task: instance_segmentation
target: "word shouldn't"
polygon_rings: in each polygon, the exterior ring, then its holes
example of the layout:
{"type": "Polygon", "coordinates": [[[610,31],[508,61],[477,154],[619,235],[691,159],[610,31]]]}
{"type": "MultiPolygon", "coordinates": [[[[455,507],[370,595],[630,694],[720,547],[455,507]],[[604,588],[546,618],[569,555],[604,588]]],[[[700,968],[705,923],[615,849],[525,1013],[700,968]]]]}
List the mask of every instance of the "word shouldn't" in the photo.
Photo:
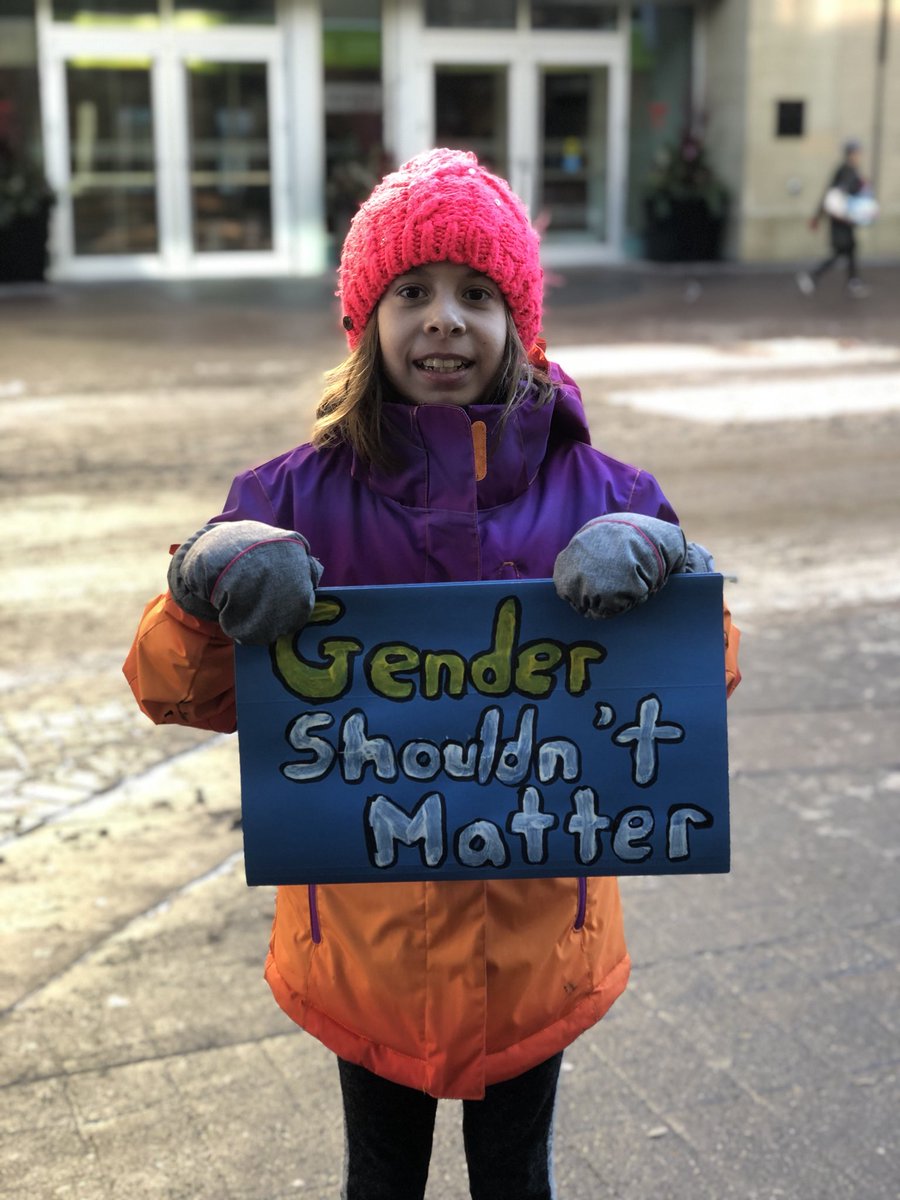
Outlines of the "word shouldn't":
{"type": "MultiPolygon", "coordinates": [[[[305,712],[292,720],[286,732],[287,742],[301,757],[281,765],[281,774],[294,783],[322,781],[337,765],[344,783],[360,783],[368,767],[379,781],[394,782],[400,777],[421,782],[432,782],[442,771],[449,780],[476,782],[483,786],[494,780],[508,787],[520,785],[532,775],[539,783],[548,784],[558,779],[575,783],[582,773],[582,747],[567,738],[537,739],[537,706],[527,705],[519,711],[514,737],[503,739],[503,712],[498,706],[487,707],[481,714],[473,739],[465,743],[446,739],[440,744],[425,739],[411,739],[397,749],[389,737],[369,733],[365,712],[354,708],[342,718],[335,744],[319,734],[334,726],[334,716],[327,711],[305,712]]],[[[681,725],[662,722],[660,700],[651,693],[638,703],[635,722],[624,725],[611,736],[614,745],[631,748],[632,782],[645,789],[657,779],[659,759],[657,743],[680,743],[685,736],[681,725]]],[[[607,704],[595,704],[594,729],[603,729],[612,723],[616,714],[607,704]]]]}

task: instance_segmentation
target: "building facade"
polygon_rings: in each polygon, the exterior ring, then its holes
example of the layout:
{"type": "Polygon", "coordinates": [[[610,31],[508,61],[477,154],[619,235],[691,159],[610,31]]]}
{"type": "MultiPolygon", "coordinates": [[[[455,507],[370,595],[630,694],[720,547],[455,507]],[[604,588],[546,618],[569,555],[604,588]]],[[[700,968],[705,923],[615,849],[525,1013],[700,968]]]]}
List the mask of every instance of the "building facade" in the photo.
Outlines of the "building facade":
{"type": "Polygon", "coordinates": [[[316,274],[332,265],[351,214],[383,171],[433,144],[469,147],[511,181],[543,230],[547,264],[590,264],[644,255],[644,188],[660,153],[677,151],[686,132],[703,137],[710,162],[731,191],[726,253],[740,259],[789,259],[810,253],[806,224],[844,137],[859,136],[876,162],[883,218],[867,235],[876,254],[900,254],[900,71],[897,67],[898,17],[887,0],[660,0],[652,4],[584,0],[0,0],[0,146],[41,156],[57,196],[51,236],[51,275],[60,279],[316,274]]]}
{"type": "Polygon", "coordinates": [[[856,138],[863,144],[863,171],[881,202],[881,218],[862,234],[865,256],[900,259],[900,4],[895,0],[721,0],[708,8],[705,30],[705,91],[708,107],[706,138],[711,159],[730,183],[737,201],[729,229],[728,252],[742,261],[788,261],[806,258],[818,245],[807,230],[807,220],[819,202],[847,139],[856,138]]]}

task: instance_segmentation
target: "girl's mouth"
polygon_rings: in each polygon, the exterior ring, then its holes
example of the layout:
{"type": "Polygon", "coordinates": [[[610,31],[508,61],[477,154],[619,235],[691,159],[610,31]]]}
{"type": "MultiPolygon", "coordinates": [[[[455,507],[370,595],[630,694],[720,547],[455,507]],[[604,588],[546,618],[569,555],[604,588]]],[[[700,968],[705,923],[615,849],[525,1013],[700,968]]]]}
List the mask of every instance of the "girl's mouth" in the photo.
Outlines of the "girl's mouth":
{"type": "Polygon", "coordinates": [[[429,372],[445,373],[450,374],[464,370],[473,365],[472,361],[456,357],[444,357],[430,356],[430,357],[415,361],[414,365],[417,369],[429,372]]]}

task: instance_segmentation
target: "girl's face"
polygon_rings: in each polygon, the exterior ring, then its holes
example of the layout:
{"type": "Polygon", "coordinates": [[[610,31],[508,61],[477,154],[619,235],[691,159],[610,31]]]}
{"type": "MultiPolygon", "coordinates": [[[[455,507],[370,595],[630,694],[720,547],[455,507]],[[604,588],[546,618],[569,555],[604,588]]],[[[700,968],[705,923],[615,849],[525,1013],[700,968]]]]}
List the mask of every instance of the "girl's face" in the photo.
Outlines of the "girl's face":
{"type": "Polygon", "coordinates": [[[405,399],[416,404],[446,404],[464,406],[483,400],[496,377],[504,355],[507,334],[506,303],[498,286],[488,277],[464,265],[440,261],[417,267],[391,281],[377,308],[378,332],[383,365],[389,382],[405,399]]]}

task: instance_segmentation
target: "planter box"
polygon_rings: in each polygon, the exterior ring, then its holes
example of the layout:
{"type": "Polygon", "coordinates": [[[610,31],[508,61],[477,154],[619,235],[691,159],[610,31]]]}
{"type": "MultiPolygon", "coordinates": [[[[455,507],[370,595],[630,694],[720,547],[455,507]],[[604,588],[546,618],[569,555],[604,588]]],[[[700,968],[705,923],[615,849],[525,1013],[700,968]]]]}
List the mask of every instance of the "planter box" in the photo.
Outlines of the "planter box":
{"type": "Polygon", "coordinates": [[[40,281],[44,279],[47,265],[47,246],[50,206],[48,205],[34,215],[16,217],[8,224],[0,228],[0,282],[40,281]]]}
{"type": "Polygon", "coordinates": [[[720,258],[726,217],[712,214],[703,199],[672,200],[669,213],[664,219],[658,216],[651,202],[645,204],[645,256],[652,261],[671,262],[682,261],[687,262],[716,260],[720,258]]]}

